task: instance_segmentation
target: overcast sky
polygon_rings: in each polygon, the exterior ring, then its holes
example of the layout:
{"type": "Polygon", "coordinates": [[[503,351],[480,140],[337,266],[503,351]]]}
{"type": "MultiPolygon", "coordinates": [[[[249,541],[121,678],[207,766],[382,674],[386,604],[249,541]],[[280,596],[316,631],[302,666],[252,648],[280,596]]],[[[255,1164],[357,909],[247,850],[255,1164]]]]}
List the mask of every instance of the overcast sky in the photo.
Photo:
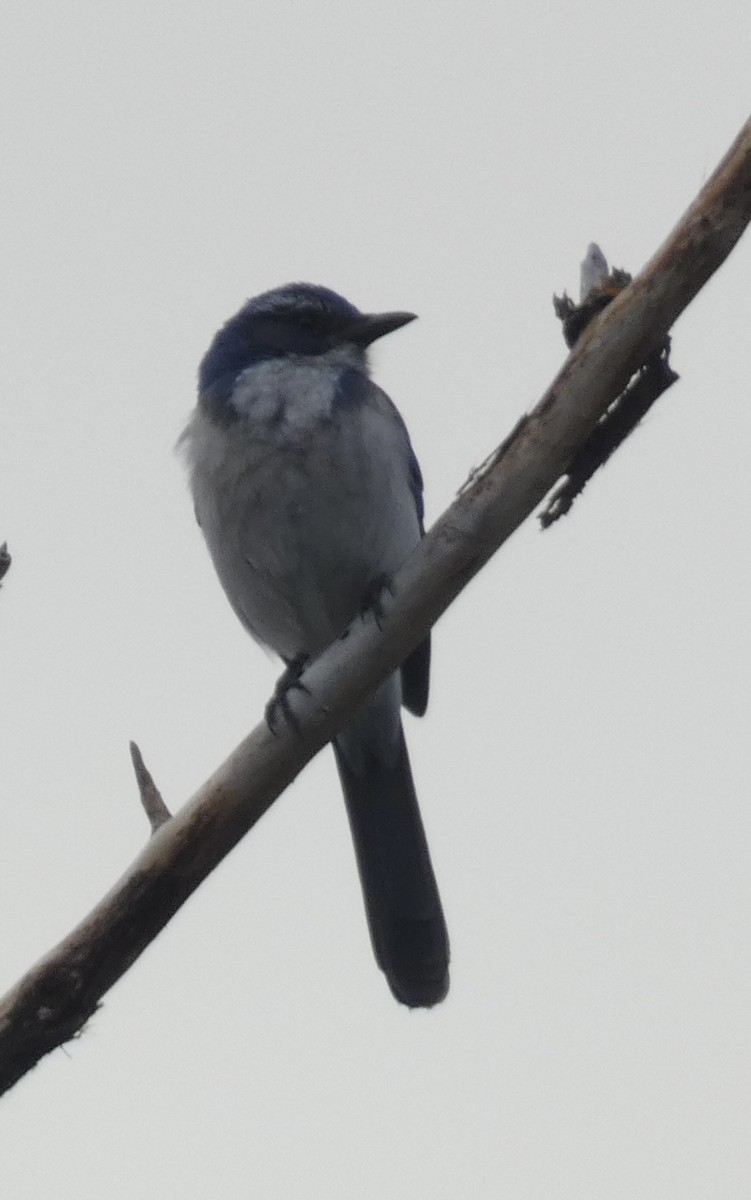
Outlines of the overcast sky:
{"type": "MultiPolygon", "coordinates": [[[[373,372],[403,412],[424,471],[429,522],[546,387],[566,353],[550,296],[578,286],[578,262],[593,239],[616,265],[637,271],[665,237],[748,117],[751,12],[744,0],[676,4],[361,2],[51,4],[31,0],[6,6],[0,45],[3,399],[0,409],[0,530],[15,558],[0,594],[0,721],[4,790],[0,868],[0,988],[10,984],[89,910],[141,849],[148,832],[128,762],[127,739],[136,738],[170,806],[179,806],[260,718],[279,669],[241,630],[215,580],[173,447],[195,399],[195,368],[216,328],[250,295],[295,278],[327,284],[364,309],[412,309],[421,319],[374,348],[373,372]]],[[[452,992],[438,1009],[411,1013],[395,1003],[373,961],[331,751],[318,757],[114,989],[81,1038],[48,1058],[3,1100],[0,1145],[3,1200],[172,1198],[572,1200],[747,1200],[751,1170],[751,822],[749,490],[751,241],[747,237],[674,328],[676,384],[560,525],[543,535],[530,519],[435,628],[432,707],[406,730],[452,939],[452,992]]]]}

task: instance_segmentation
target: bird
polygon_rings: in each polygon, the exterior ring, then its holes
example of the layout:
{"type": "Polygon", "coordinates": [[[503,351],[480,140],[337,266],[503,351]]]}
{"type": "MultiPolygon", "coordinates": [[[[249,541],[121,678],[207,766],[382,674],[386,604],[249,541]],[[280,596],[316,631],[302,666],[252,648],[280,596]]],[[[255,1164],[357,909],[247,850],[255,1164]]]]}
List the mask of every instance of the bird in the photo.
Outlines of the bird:
{"type": "MultiPolygon", "coordinates": [[[[331,644],[375,600],[424,535],[423,481],[404,421],[390,398],[371,379],[367,351],[374,341],[416,319],[410,312],[365,313],[326,286],[295,282],[251,298],[216,334],[198,368],[198,400],[182,437],[197,520],[228,601],[247,632],[287,664],[276,695],[295,682],[304,664],[331,644]]],[[[429,635],[354,713],[332,743],[351,831],[374,955],[396,999],[411,1008],[431,1007],[443,1000],[449,987],[449,945],[447,929],[416,794],[401,718],[401,706],[422,717],[428,702],[430,663],[429,635]]]]}

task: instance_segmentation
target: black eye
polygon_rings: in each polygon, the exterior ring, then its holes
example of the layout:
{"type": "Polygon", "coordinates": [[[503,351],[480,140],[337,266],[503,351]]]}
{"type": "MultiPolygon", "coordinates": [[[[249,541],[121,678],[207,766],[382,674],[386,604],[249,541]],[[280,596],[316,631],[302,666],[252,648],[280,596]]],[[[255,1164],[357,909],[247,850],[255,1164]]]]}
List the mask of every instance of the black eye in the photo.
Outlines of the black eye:
{"type": "Polygon", "coordinates": [[[308,309],[296,314],[293,322],[299,327],[312,332],[323,332],[326,325],[326,314],[320,311],[308,309]]]}

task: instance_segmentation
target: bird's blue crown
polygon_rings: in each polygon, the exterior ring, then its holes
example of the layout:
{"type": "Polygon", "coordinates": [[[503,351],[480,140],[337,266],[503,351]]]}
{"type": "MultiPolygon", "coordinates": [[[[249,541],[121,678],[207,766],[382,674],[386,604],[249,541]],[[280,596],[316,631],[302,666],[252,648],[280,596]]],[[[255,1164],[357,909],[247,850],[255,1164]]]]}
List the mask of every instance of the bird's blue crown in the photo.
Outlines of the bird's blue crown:
{"type": "Polygon", "coordinates": [[[315,355],[324,353],[336,339],[337,332],[345,329],[360,314],[357,308],[335,292],[322,286],[303,283],[293,283],[266,292],[250,300],[217,333],[199,367],[199,392],[204,393],[208,388],[230,389],[238,374],[252,364],[289,355],[315,355]]]}

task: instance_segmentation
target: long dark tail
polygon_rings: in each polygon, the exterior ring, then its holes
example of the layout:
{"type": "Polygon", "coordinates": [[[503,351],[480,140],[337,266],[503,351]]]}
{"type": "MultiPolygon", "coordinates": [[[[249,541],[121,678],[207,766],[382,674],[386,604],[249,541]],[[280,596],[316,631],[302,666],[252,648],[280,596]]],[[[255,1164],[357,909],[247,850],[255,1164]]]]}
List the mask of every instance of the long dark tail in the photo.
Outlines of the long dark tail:
{"type": "Polygon", "coordinates": [[[375,956],[397,1000],[411,1007],[432,1007],[444,998],[449,988],[449,952],[448,935],[414,787],[403,730],[399,724],[398,742],[388,757],[358,744],[356,755],[349,752],[353,734],[347,730],[333,746],[346,802],[375,956]],[[391,761],[384,766],[383,757],[391,761]]]}

